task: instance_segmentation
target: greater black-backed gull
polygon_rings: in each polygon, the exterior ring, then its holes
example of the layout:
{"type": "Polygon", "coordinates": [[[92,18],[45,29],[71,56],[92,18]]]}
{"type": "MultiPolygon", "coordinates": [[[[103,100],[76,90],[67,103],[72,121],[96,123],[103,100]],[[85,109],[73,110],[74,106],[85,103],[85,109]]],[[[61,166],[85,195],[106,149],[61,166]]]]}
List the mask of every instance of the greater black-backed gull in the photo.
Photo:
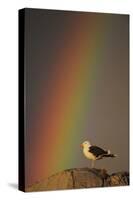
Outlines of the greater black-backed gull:
{"type": "Polygon", "coordinates": [[[117,156],[116,155],[111,153],[110,150],[105,150],[97,146],[91,145],[89,141],[86,141],[84,142],[80,145],[83,149],[83,153],[86,158],[92,160],[92,169],[94,166],[94,162],[95,160],[99,160],[105,157],[109,157],[113,158],[117,156]]]}

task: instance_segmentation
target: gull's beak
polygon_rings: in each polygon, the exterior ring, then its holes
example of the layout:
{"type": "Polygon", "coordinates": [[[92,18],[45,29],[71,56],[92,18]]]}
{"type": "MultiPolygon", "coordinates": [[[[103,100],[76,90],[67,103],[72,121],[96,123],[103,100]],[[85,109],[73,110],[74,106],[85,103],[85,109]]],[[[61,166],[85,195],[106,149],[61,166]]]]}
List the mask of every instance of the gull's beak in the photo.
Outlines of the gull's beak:
{"type": "Polygon", "coordinates": [[[83,148],[83,144],[80,144],[80,147],[83,148]]]}

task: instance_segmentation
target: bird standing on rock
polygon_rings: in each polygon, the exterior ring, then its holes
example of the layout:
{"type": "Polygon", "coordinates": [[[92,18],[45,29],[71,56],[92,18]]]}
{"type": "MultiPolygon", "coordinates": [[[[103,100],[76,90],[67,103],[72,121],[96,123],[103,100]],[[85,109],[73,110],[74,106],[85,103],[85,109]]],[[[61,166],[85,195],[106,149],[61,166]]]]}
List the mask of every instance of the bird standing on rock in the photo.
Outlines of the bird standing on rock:
{"type": "Polygon", "coordinates": [[[95,146],[91,145],[89,141],[87,141],[83,142],[80,146],[82,147],[84,156],[88,159],[92,160],[92,162],[91,167],[94,168],[94,162],[95,160],[99,160],[105,157],[109,157],[113,158],[117,156],[118,155],[112,154],[111,154],[110,150],[105,150],[97,146],[95,146]]]}

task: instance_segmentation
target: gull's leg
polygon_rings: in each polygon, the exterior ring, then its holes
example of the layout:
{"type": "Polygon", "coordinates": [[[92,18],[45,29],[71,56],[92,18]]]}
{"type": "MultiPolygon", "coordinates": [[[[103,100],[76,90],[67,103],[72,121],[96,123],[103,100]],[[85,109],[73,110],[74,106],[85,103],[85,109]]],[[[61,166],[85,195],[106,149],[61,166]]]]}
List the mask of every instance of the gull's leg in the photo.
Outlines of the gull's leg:
{"type": "Polygon", "coordinates": [[[91,167],[92,168],[94,168],[94,160],[92,160],[91,167]]]}

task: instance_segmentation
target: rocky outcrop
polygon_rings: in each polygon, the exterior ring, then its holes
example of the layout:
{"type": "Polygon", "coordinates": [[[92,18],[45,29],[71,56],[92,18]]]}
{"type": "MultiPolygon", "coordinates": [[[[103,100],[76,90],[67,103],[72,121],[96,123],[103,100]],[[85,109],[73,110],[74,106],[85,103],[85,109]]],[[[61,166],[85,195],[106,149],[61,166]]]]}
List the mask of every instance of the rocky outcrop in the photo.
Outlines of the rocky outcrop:
{"type": "Polygon", "coordinates": [[[128,172],[119,172],[109,175],[105,169],[98,169],[92,168],[94,169],[86,168],[73,168],[75,169],[71,169],[65,170],[56,174],[52,176],[51,176],[43,181],[41,181],[31,186],[26,189],[27,192],[34,191],[54,190],[68,189],[81,188],[103,187],[112,186],[120,186],[129,185],[129,176],[128,172]]]}

